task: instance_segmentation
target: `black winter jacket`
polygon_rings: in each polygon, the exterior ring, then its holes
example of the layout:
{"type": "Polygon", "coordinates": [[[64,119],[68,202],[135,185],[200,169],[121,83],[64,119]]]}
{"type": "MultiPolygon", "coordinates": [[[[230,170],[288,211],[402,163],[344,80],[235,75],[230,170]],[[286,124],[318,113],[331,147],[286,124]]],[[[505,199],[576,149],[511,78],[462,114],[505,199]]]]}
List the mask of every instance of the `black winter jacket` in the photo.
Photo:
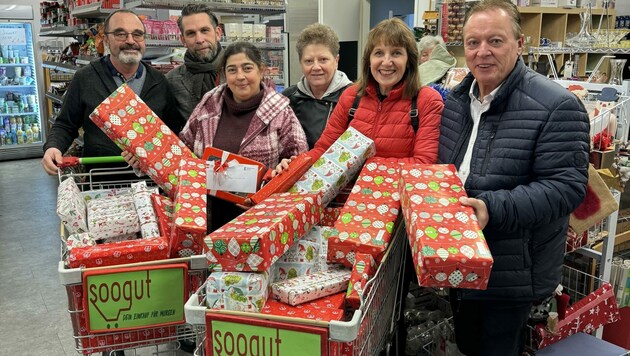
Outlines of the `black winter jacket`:
{"type": "MultiPolygon", "coordinates": [[[[586,192],[589,143],[589,118],[581,102],[563,87],[528,69],[519,58],[514,69],[498,91],[487,112],[482,116],[471,162],[470,173],[464,185],[469,196],[483,200],[488,208],[490,219],[483,232],[494,259],[488,289],[484,291],[464,290],[462,294],[463,299],[518,300],[535,300],[550,296],[560,282],[564,255],[569,214],[582,202],[586,192]]],[[[446,101],[443,113],[438,158],[441,163],[454,163],[458,169],[463,159],[473,125],[471,116],[469,90],[474,79],[470,73],[460,85],[453,90],[446,101]]]]}
{"type": "Polygon", "coordinates": [[[332,92],[320,99],[316,99],[306,94],[299,90],[297,85],[290,86],[281,93],[290,99],[290,105],[301,124],[305,132],[309,149],[312,149],[319,138],[342,93],[351,84],[349,84],[333,92],[332,92]]]}
{"type": "MultiPolygon", "coordinates": [[[[83,156],[88,157],[113,156],[120,155],[121,151],[105,133],[89,119],[89,116],[98,105],[113,92],[118,88],[102,57],[101,58],[78,70],[75,74],[64,97],[64,103],[43,147],[45,151],[51,147],[57,148],[63,153],[67,150],[78,135],[79,128],[84,127],[83,139],[84,143],[83,156]]],[[[169,89],[168,83],[163,74],[145,64],[146,76],[140,97],[175,133],[179,133],[184,124],[184,120],[176,109],[175,101],[169,89]]]]}

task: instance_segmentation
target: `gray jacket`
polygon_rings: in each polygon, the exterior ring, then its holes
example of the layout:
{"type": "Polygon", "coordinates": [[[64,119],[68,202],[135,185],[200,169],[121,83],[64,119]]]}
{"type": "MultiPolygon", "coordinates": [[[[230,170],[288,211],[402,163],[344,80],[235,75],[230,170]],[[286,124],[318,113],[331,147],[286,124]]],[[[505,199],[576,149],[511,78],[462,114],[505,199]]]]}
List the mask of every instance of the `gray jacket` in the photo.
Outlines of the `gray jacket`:
{"type": "MultiPolygon", "coordinates": [[[[462,298],[494,300],[507,299],[529,301],[549,297],[560,282],[563,264],[569,215],[583,200],[586,192],[589,142],[589,118],[581,102],[563,87],[528,69],[520,58],[514,69],[498,91],[487,112],[481,116],[477,138],[474,144],[469,176],[465,183],[465,189],[469,196],[483,200],[488,208],[490,220],[483,231],[494,260],[487,291],[463,290],[462,298]]],[[[440,163],[453,163],[459,168],[466,150],[473,126],[470,110],[469,90],[474,79],[470,73],[450,94],[443,110],[438,159],[440,163]]]]}
{"type": "MultiPolygon", "coordinates": [[[[177,103],[177,109],[184,120],[188,120],[191,114],[202,98],[194,95],[192,90],[193,82],[192,78],[193,74],[187,70],[185,65],[183,64],[178,67],[168,72],[166,76],[171,88],[171,91],[177,103]]],[[[217,73],[217,83],[214,85],[217,86],[220,75],[217,73]]]]}

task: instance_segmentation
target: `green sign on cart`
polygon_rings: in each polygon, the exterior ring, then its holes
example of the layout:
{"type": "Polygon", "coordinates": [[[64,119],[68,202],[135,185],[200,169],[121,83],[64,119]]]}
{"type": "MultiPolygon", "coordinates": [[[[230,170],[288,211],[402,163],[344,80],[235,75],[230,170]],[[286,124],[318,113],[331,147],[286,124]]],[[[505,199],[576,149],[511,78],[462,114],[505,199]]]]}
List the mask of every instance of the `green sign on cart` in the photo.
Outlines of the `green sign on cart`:
{"type": "Polygon", "coordinates": [[[187,272],[187,264],[170,264],[170,265],[124,268],[84,272],[83,280],[83,300],[89,332],[105,332],[144,328],[151,326],[168,325],[184,322],[184,306],[187,290],[186,280],[187,272]]]}
{"type": "Polygon", "coordinates": [[[207,313],[206,317],[208,326],[206,340],[207,344],[206,353],[212,356],[237,355],[266,355],[270,356],[295,355],[321,355],[328,354],[327,335],[327,328],[249,318],[244,318],[221,314],[207,313]]]}

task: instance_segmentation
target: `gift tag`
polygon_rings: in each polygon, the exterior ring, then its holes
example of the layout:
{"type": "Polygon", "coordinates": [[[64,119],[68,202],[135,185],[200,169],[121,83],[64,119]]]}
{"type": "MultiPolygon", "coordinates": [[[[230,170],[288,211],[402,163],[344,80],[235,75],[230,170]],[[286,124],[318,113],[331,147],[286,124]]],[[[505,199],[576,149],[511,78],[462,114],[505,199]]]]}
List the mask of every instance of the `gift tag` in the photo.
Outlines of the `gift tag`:
{"type": "Polygon", "coordinates": [[[218,172],[215,168],[215,161],[208,162],[207,173],[207,190],[217,190],[230,192],[249,193],[255,193],[257,189],[258,167],[254,165],[245,164],[241,164],[234,160],[227,163],[227,167],[222,168],[218,172]]]}

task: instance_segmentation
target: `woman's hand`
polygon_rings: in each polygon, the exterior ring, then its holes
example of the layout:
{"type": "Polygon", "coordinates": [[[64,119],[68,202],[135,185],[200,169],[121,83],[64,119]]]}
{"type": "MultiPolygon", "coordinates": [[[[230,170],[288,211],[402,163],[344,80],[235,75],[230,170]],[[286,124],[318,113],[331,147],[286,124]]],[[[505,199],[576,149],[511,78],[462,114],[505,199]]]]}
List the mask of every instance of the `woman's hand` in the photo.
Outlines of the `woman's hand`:
{"type": "Polygon", "coordinates": [[[139,169],[140,163],[140,161],[132,153],[125,150],[123,151],[122,151],[121,155],[124,159],[129,165],[130,166],[135,169],[139,169]]]}
{"type": "Polygon", "coordinates": [[[281,161],[272,172],[271,175],[272,178],[280,174],[285,170],[287,169],[290,163],[296,156],[292,156],[291,158],[287,159],[282,159],[281,161]]]}
{"type": "Polygon", "coordinates": [[[469,206],[473,208],[479,224],[481,229],[483,230],[487,224],[489,220],[489,213],[486,205],[484,201],[479,199],[464,197],[460,197],[459,202],[465,206],[469,206]]]}

